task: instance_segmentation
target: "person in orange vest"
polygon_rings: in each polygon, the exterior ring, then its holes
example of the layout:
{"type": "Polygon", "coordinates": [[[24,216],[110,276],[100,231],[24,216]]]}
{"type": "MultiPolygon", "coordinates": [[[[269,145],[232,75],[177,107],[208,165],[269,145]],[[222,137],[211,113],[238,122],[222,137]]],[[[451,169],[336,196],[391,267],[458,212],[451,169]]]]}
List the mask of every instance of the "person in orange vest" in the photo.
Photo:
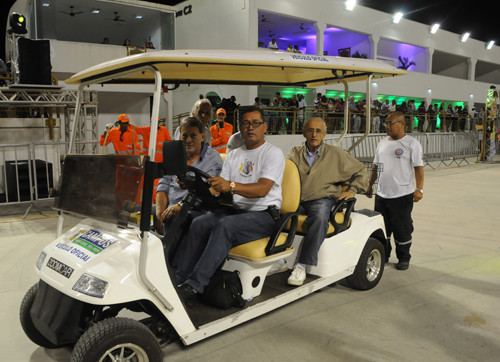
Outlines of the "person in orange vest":
{"type": "Polygon", "coordinates": [[[118,128],[113,128],[114,124],[108,124],[104,132],[100,138],[100,146],[106,146],[110,143],[113,143],[116,155],[141,155],[141,148],[137,132],[130,128],[130,118],[125,114],[121,114],[118,118],[118,128]]]}
{"type": "MultiPolygon", "coordinates": [[[[142,197],[139,185],[143,182],[140,174],[136,173],[127,160],[123,158],[117,158],[116,163],[115,207],[117,211],[130,208],[127,205],[134,203],[140,206],[142,197]]],[[[103,148],[112,142],[115,150],[115,154],[119,156],[141,155],[141,148],[137,132],[130,127],[130,118],[125,114],[118,115],[118,127],[113,128],[115,124],[109,123],[100,138],[100,144],[103,148]]]]}
{"type": "MultiPolygon", "coordinates": [[[[155,157],[154,162],[163,162],[163,143],[172,139],[168,129],[165,127],[158,124],[157,136],[156,143],[155,157]]],[[[131,124],[130,127],[137,132],[137,133],[142,140],[142,155],[148,155],[151,127],[149,126],[141,127],[137,127],[131,124]]]]}
{"type": "MultiPolygon", "coordinates": [[[[154,161],[158,163],[163,162],[163,143],[172,139],[170,134],[167,128],[158,124],[156,144],[154,161]]],[[[151,130],[151,126],[140,127],[136,127],[131,124],[130,127],[137,132],[140,138],[142,138],[142,154],[146,155],[148,154],[151,130]]],[[[154,183],[153,196],[153,203],[157,202],[156,201],[156,195],[159,179],[155,179],[154,183]]],[[[160,118],[157,120],[160,121],[160,118]]]]}
{"type": "Polygon", "coordinates": [[[228,141],[231,136],[233,132],[233,126],[230,124],[224,121],[226,117],[226,110],[223,108],[219,108],[216,113],[217,119],[217,123],[210,128],[212,138],[211,143],[212,147],[220,153],[226,153],[228,141]]]}

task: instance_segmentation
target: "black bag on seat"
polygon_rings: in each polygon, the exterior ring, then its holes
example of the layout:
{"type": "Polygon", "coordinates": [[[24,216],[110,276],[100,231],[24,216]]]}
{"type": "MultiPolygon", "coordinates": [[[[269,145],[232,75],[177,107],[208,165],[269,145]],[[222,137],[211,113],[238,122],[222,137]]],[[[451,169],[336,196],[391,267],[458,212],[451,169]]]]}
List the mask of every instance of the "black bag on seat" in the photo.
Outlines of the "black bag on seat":
{"type": "Polygon", "coordinates": [[[233,307],[244,307],[246,302],[242,297],[242,287],[238,272],[236,271],[231,272],[219,269],[215,273],[210,280],[209,284],[205,287],[204,291],[200,296],[201,301],[208,305],[221,309],[227,309],[233,307]]]}

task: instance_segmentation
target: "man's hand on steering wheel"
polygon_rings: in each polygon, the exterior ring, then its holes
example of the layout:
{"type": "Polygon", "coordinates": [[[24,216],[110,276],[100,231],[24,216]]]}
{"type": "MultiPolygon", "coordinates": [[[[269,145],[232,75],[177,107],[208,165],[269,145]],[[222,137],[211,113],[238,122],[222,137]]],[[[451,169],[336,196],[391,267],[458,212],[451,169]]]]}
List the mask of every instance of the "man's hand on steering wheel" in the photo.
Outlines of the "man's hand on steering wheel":
{"type": "Polygon", "coordinates": [[[218,192],[230,192],[230,182],[219,176],[217,177],[212,177],[208,179],[207,180],[213,189],[218,192]]]}

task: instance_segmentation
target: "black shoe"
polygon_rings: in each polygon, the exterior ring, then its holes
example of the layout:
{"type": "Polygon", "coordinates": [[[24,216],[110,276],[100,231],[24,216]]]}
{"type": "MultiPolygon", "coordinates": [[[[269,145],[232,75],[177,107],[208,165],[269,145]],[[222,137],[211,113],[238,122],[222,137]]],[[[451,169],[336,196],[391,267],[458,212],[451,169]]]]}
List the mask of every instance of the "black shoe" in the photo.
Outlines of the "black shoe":
{"type": "Polygon", "coordinates": [[[409,260],[401,260],[397,263],[396,268],[398,270],[407,270],[409,267],[409,260]]]}
{"type": "Polygon", "coordinates": [[[191,286],[186,283],[182,283],[178,288],[178,293],[181,298],[188,307],[192,307],[196,303],[197,297],[198,292],[191,287],[191,286]]]}

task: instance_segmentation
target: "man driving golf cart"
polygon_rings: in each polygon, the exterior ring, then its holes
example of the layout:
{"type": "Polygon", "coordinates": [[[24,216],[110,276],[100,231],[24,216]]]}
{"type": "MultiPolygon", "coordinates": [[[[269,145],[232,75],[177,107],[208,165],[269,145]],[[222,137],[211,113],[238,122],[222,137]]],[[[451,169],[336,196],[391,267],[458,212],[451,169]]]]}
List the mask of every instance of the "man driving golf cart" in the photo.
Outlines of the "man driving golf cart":
{"type": "Polygon", "coordinates": [[[198,293],[202,293],[214,273],[224,261],[232,247],[271,235],[275,219],[279,217],[279,210],[282,202],[281,185],[285,163],[282,151],[275,146],[265,141],[264,136],[267,130],[267,125],[263,120],[263,114],[260,108],[251,106],[241,111],[240,129],[246,144],[229,154],[223,166],[221,175],[207,180],[216,192],[229,192],[233,194],[234,206],[218,208],[194,219],[186,238],[179,247],[178,254],[177,281],[181,284],[179,292],[187,305],[192,305],[198,293]]]}

